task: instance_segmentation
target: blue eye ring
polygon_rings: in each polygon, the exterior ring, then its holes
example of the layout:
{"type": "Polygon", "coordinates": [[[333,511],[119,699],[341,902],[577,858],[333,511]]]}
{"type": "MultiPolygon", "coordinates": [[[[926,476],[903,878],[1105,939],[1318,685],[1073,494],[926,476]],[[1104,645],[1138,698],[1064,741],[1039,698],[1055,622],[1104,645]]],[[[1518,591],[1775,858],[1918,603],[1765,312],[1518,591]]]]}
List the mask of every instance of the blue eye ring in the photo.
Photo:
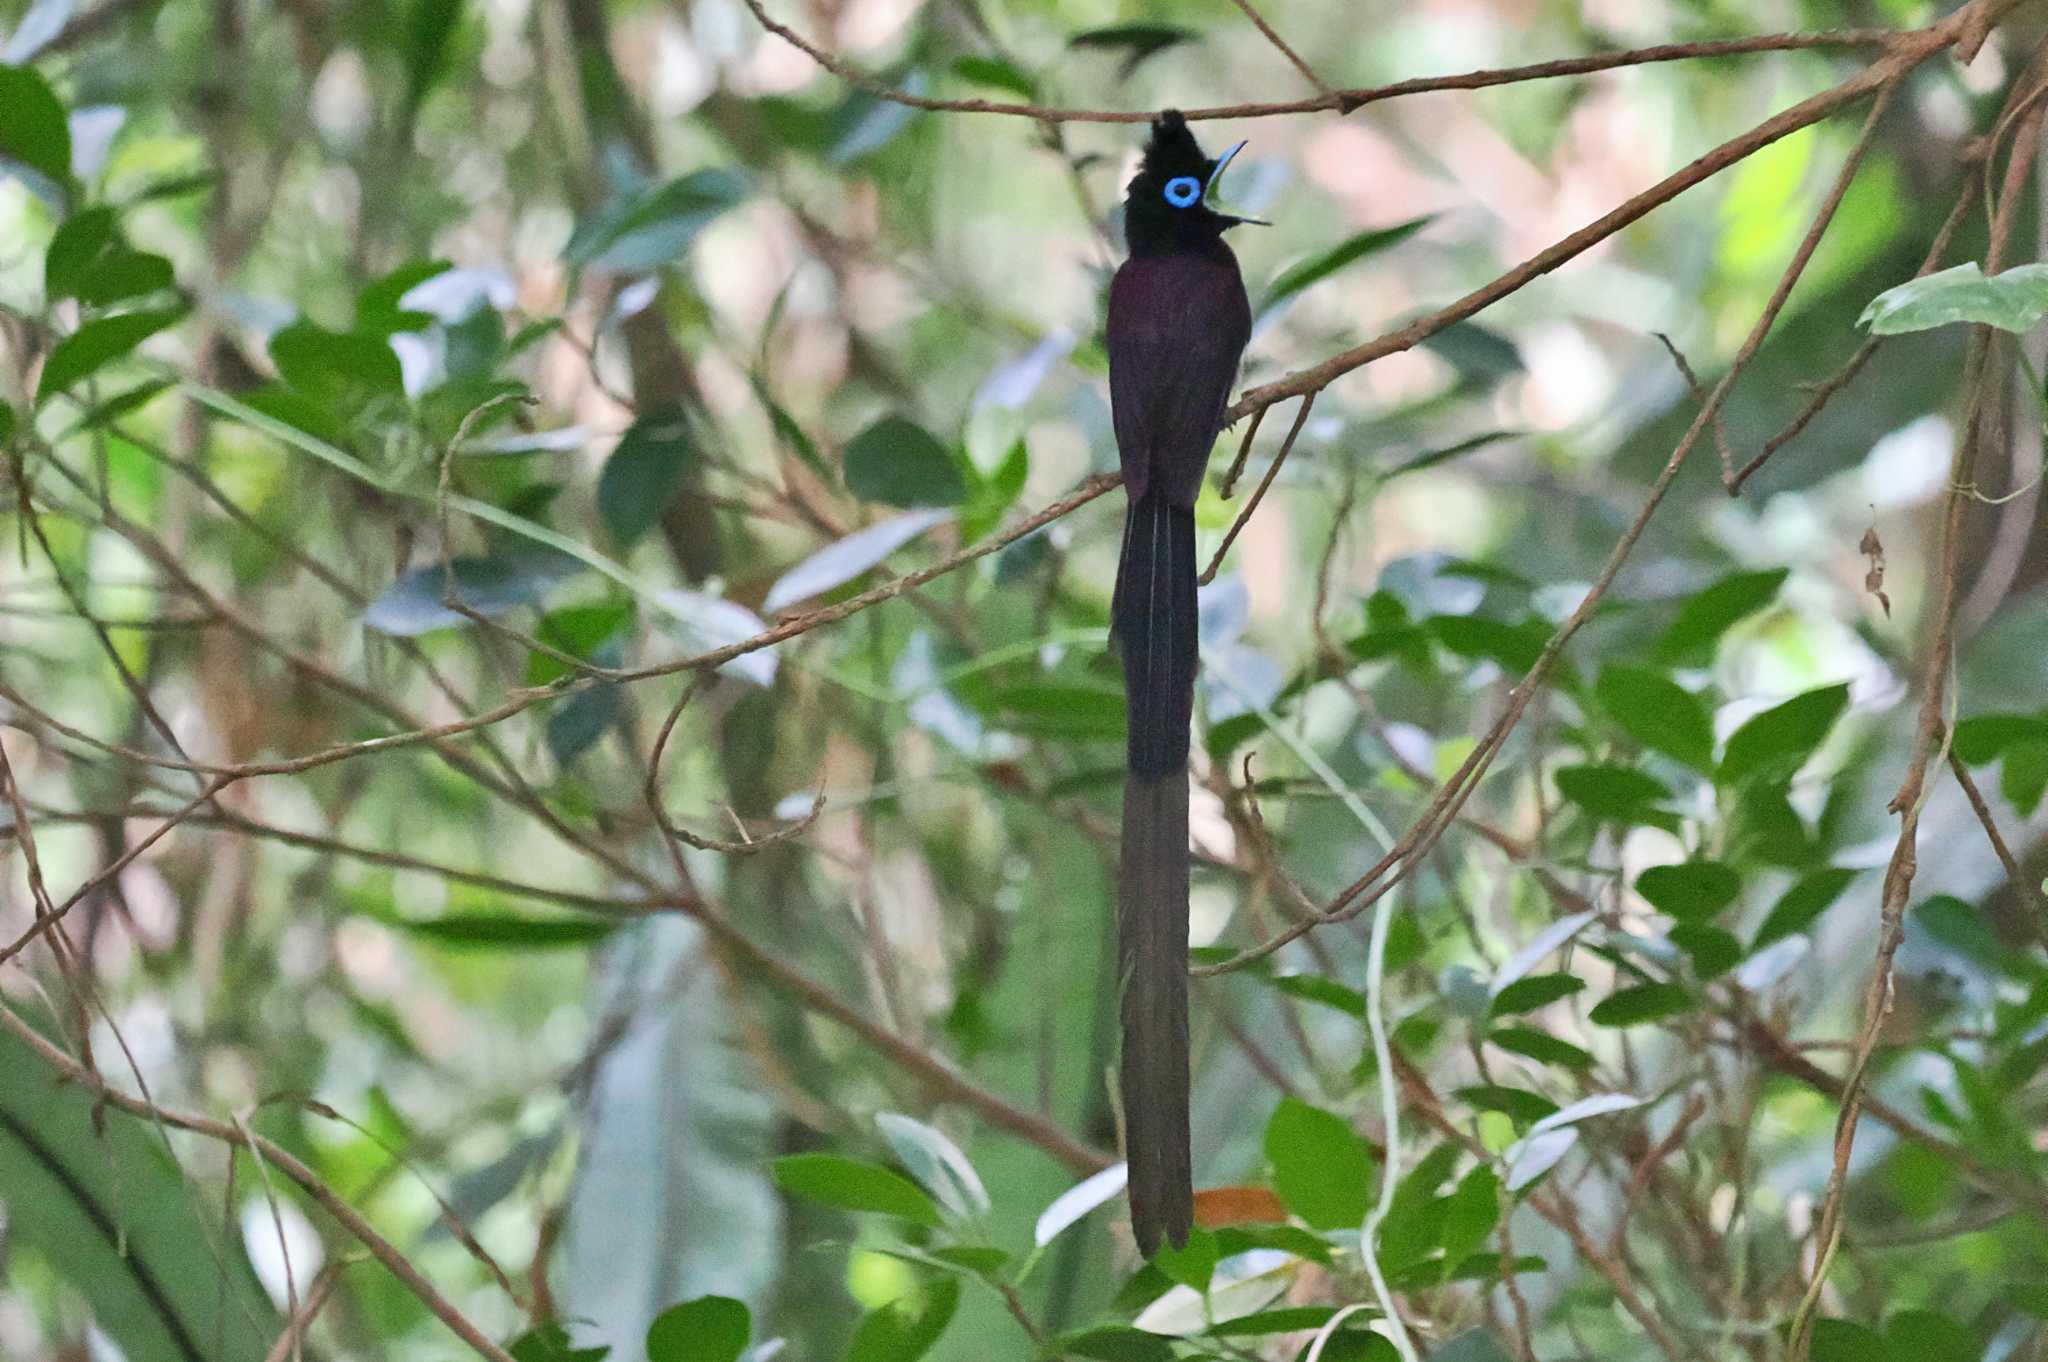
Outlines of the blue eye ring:
{"type": "Polygon", "coordinates": [[[1164,189],[1164,197],[1169,204],[1177,208],[1186,208],[1201,200],[1203,189],[1200,180],[1192,176],[1178,176],[1169,180],[1164,189]]]}

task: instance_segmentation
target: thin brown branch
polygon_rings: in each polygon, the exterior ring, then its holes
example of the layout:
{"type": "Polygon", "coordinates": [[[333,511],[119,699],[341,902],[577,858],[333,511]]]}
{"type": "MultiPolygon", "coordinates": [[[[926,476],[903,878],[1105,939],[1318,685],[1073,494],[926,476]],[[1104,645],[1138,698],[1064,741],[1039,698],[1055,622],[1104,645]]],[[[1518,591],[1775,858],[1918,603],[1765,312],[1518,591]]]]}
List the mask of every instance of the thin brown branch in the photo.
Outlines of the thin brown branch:
{"type": "MultiPolygon", "coordinates": [[[[1668,334],[1658,331],[1655,338],[1663,345],[1686,384],[1695,401],[1705,401],[1706,393],[1689,362],[1668,334]]],[[[1733,477],[1732,455],[1724,421],[1717,415],[1712,427],[1717,451],[1721,462],[1724,481],[1733,477]]]]}
{"type": "MultiPolygon", "coordinates": [[[[1321,96],[1330,97],[1332,90],[1269,23],[1248,0],[1233,0],[1234,4],[1259,31],[1309,83],[1321,96]]],[[[1342,112],[1350,112],[1349,107],[1339,106],[1342,112]]]]}
{"type": "Polygon", "coordinates": [[[2033,925],[2037,934],[2048,931],[2048,902],[2044,902],[2041,889],[2024,873],[1997,825],[1993,813],[1965,764],[1952,749],[1948,753],[1949,766],[1981,825],[2016,894],[2034,911],[2033,925]]]}
{"type": "Polygon", "coordinates": [[[1198,580],[1200,585],[1206,585],[1213,581],[1228,551],[1255,511],[1287,458],[1308,418],[1316,396],[1311,393],[1303,400],[1292,425],[1275,457],[1245,506],[1226,533],[1213,558],[1198,580]]]}
{"type": "Polygon", "coordinates": [[[305,1335],[329,1299],[342,1274],[351,1263],[348,1258],[336,1258],[323,1266],[310,1284],[306,1296],[266,1355],[265,1362],[281,1362],[300,1356],[305,1335]]]}
{"type": "Polygon", "coordinates": [[[346,1258],[337,1258],[313,1275],[313,1281],[305,1290],[305,1299],[293,1317],[285,1322],[285,1331],[276,1336],[276,1341],[264,1355],[264,1362],[285,1362],[285,1358],[297,1358],[305,1340],[305,1334],[325,1307],[351,1261],[346,1258]]]}
{"type": "MultiPolygon", "coordinates": [[[[1860,372],[1881,346],[1885,338],[1875,336],[1864,342],[1846,363],[1812,389],[1807,403],[1787,425],[1766,440],[1760,452],[1724,483],[1730,496],[1738,495],[1744,483],[1785,445],[1797,437],[1860,372]]],[[[1983,185],[1980,174],[1971,173],[1913,277],[1923,277],[1937,269],[1961,223],[1965,220],[1983,185]]]]}
{"type": "MultiPolygon", "coordinates": [[[[1339,90],[1302,100],[1203,107],[1184,111],[1189,120],[1237,119],[1330,111],[1344,112],[1389,99],[1441,91],[1482,89],[1537,80],[1577,76],[1644,64],[1781,51],[1818,49],[1889,48],[1914,35],[1894,30],[1839,30],[1822,32],[1763,35],[1734,39],[1661,45],[1446,76],[1417,78],[1382,86],[1339,90]]],[[[743,0],[763,29],[801,50],[828,73],[878,98],[923,111],[1017,116],[1045,122],[1144,123],[1155,117],[1154,111],[1061,109],[1022,102],[940,98],[920,95],[890,85],[771,17],[760,0],[743,0]]]]}
{"type": "Polygon", "coordinates": [[[657,826],[663,834],[697,850],[736,855],[752,854],[800,835],[809,829],[821,815],[825,802],[823,788],[819,789],[808,812],[799,820],[760,837],[731,841],[709,838],[691,832],[674,823],[666,813],[661,786],[661,769],[669,740],[684,711],[702,688],[707,678],[701,675],[684,689],[662,723],[647,760],[647,773],[643,786],[643,797],[657,826]]]}

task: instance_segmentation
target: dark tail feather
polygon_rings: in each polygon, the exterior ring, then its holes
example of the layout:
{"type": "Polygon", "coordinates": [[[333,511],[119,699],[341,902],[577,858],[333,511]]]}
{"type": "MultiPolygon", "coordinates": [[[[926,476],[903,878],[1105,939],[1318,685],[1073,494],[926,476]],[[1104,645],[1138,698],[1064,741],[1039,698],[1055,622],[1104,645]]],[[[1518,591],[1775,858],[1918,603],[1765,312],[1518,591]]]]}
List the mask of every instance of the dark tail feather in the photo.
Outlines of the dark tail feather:
{"type": "Polygon", "coordinates": [[[1186,968],[1188,941],[1188,785],[1183,774],[1154,779],[1133,776],[1127,780],[1123,819],[1119,938],[1123,990],[1121,1079],[1133,1227],[1140,1251],[1149,1258],[1163,1235],[1177,1245],[1185,1244],[1192,1218],[1189,1100],[1188,986],[1186,968]]]}
{"type": "Polygon", "coordinates": [[[1188,754],[1193,685],[1198,655],[1193,513],[1149,494],[1129,509],[1112,626],[1125,670],[1128,717],[1128,776],[1123,810],[1118,928],[1122,987],[1122,1089],[1133,1227],[1140,1250],[1149,1258],[1163,1237],[1183,1245],[1193,1217],[1189,1142],[1188,937],[1188,754]]]}

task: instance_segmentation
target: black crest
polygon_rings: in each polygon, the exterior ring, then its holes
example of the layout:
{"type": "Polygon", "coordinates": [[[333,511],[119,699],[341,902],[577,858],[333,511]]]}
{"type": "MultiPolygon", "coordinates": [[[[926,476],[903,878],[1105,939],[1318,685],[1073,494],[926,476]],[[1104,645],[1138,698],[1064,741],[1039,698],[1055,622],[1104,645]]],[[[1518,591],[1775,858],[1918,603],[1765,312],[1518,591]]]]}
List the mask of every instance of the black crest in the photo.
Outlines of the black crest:
{"type": "Polygon", "coordinates": [[[1144,156],[1139,178],[1154,178],[1161,184],[1174,176],[1191,175],[1205,183],[1214,168],[1214,162],[1206,156],[1189,127],[1183,114],[1177,110],[1167,110],[1154,120],[1144,156]]]}
{"type": "Polygon", "coordinates": [[[1139,170],[1128,185],[1125,203],[1126,238],[1134,255],[1196,249],[1214,241],[1239,219],[1212,211],[1203,200],[1218,163],[1206,155],[1180,110],[1167,110],[1154,120],[1139,170]]]}

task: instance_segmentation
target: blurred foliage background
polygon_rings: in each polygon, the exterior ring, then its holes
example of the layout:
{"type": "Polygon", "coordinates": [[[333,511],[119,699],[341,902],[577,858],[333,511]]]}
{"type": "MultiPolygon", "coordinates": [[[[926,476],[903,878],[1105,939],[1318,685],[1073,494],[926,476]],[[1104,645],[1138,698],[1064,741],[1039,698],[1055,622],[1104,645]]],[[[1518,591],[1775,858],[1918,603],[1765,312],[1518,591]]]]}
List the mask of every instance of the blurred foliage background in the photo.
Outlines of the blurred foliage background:
{"type": "MultiPolygon", "coordinates": [[[[1858,319],[1960,213],[1943,265],[1986,259],[1985,133],[2023,98],[2039,17],[2022,8],[1967,65],[1938,54],[1898,86],[1820,251],[1615,581],[1449,832],[1385,900],[1382,986],[1369,988],[1370,913],[1196,987],[1196,1163],[1205,1231],[1168,1262],[1135,1263],[1112,1180],[1054,1201],[1116,1158],[1110,923],[1123,704],[1104,636],[1122,498],[1113,492],[927,584],[711,667],[672,665],[975,546],[1114,465],[1100,310],[1141,125],[916,110],[826,73],[737,0],[0,0],[0,426],[8,478],[0,584],[8,843],[0,960],[0,1356],[262,1358],[314,1293],[306,1357],[433,1360],[469,1347],[273,1159],[230,1153],[260,1134],[356,1209],[457,1312],[524,1362],[558,1359],[1285,1358],[1504,1358],[2048,1358],[2048,957],[2042,954],[2048,609],[2038,344],[1991,346],[1989,396],[1967,387],[1964,327],[1899,334],[1731,498],[1723,486],[1867,340],[1858,319]],[[1959,544],[1958,645],[1889,1012],[1883,1013],[1835,1242],[1817,1229],[1878,930],[1881,881],[1930,656],[1951,458],[1985,409],[1959,544]],[[211,1135],[135,1118],[54,1065],[31,1031],[127,1094],[226,1123],[211,1135]],[[1394,1200],[1372,1243],[1405,1327],[1380,1319],[1357,1228],[1386,1177],[1394,1200]],[[2009,869],[1943,759],[1951,750],[2003,835],[2009,869]],[[1391,1031],[1392,1075],[1373,1058],[1368,993],[1391,1031]]],[[[1718,383],[1855,143],[1862,105],[1776,142],[1463,323],[1333,381],[1204,598],[1195,818],[1197,963],[1216,964],[1333,898],[1456,768],[1590,584],[1700,406],[1659,336],[1718,383]]],[[[1263,384],[1449,303],[1731,137],[1875,60],[1872,47],[1827,44],[1200,125],[1212,149],[1249,137],[1225,188],[1271,226],[1233,233],[1259,319],[1243,381],[1263,384]]],[[[929,96],[1122,111],[1302,99],[1315,87],[1226,0],[763,0],[764,13],[889,86],[929,96]]],[[[1665,43],[1940,20],[1923,1],[1263,0],[1258,10],[1331,88],[1665,43]]],[[[1233,498],[1206,491],[1199,522],[1211,553],[1278,449],[1292,406],[1266,421],[1233,498]]],[[[2037,182],[2021,179],[2005,265],[2038,258],[2037,182]]]]}

